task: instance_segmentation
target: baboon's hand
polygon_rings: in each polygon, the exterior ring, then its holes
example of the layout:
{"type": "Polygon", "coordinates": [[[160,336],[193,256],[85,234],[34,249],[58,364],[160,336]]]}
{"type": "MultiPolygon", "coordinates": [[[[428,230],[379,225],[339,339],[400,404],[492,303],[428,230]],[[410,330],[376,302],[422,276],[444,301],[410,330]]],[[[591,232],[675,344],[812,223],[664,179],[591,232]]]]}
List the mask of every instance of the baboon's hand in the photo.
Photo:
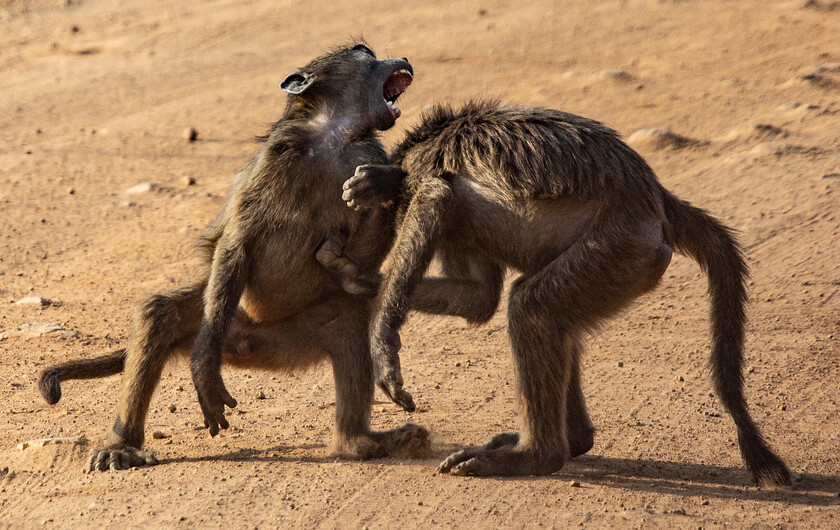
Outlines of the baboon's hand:
{"type": "Polygon", "coordinates": [[[356,210],[370,209],[390,204],[398,198],[399,188],[402,178],[401,170],[392,166],[368,165],[361,165],[356,168],[354,176],[344,182],[342,198],[348,206],[356,210]]]}
{"type": "Polygon", "coordinates": [[[231,408],[236,407],[237,401],[230,395],[226,389],[220,374],[202,375],[198,377],[194,374],[194,381],[198,395],[199,401],[204,417],[204,426],[209,429],[211,436],[217,435],[220,429],[227,429],[229,424],[224,415],[225,405],[231,408]]]}
{"type": "Polygon", "coordinates": [[[403,389],[404,381],[402,377],[398,352],[401,346],[398,333],[392,332],[386,341],[375,341],[371,348],[374,362],[374,369],[377,385],[392,401],[408,412],[414,411],[416,407],[412,395],[403,389]]]}
{"type": "Polygon", "coordinates": [[[354,277],[343,278],[342,285],[343,290],[349,294],[356,296],[368,297],[372,297],[376,296],[382,279],[381,274],[375,271],[361,271],[354,277]]]}

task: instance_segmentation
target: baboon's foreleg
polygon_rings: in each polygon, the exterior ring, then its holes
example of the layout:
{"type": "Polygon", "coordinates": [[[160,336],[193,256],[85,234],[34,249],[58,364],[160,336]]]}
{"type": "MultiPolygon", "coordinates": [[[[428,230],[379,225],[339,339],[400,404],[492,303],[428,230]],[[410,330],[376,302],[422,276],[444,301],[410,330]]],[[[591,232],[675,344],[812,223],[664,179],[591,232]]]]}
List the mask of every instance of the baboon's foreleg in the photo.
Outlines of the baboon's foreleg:
{"type": "Polygon", "coordinates": [[[237,309],[249,272],[249,263],[243,238],[247,235],[246,226],[241,226],[240,230],[224,237],[216,244],[211,271],[204,294],[204,314],[190,360],[190,367],[193,381],[204,417],[204,422],[212,437],[218,434],[220,428],[225,430],[230,425],[224,415],[225,406],[233,408],[237,403],[227,390],[221,376],[222,350],[226,334],[237,309]]]}
{"type": "Polygon", "coordinates": [[[378,309],[371,324],[370,346],[377,383],[390,399],[408,411],[414,410],[415,406],[411,395],[404,390],[399,358],[400,341],[398,331],[406,317],[409,296],[426,271],[434,251],[434,246],[439,235],[446,210],[452,196],[452,191],[444,176],[425,176],[417,181],[414,196],[409,204],[401,226],[398,232],[396,242],[389,255],[391,263],[379,292],[376,305],[378,309]]]}
{"type": "Polygon", "coordinates": [[[152,295],[140,303],[135,309],[132,335],[127,349],[117,416],[112,427],[106,436],[104,449],[93,451],[86,467],[87,471],[128,468],[155,462],[154,457],[142,450],[145,422],[153,392],[158,384],[163,368],[167,361],[178,348],[188,348],[197,331],[201,321],[205,280],[167,292],[152,295]]]}
{"type": "Polygon", "coordinates": [[[517,444],[473,449],[451,455],[439,467],[440,471],[463,475],[504,475],[547,474],[559,470],[573,453],[570,435],[583,436],[575,451],[585,450],[589,444],[585,436],[592,429],[582,399],[576,402],[578,384],[573,381],[581,349],[580,337],[601,320],[614,314],[642,293],[652,288],[663,271],[654,266],[659,258],[661,242],[635,238],[634,234],[593,230],[537,274],[517,280],[511,290],[509,306],[509,329],[521,402],[521,429],[517,444]]]}

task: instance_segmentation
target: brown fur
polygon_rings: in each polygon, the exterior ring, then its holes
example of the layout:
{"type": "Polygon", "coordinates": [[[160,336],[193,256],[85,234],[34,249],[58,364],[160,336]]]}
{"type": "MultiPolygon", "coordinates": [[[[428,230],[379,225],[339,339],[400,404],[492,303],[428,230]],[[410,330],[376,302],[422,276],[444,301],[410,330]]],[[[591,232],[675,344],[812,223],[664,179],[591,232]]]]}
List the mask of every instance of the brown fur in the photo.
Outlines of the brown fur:
{"type": "MultiPolygon", "coordinates": [[[[438,469],[458,474],[497,475],[547,474],[562,468],[565,460],[590,450],[594,432],[581,391],[579,362],[583,335],[656,286],[669,264],[673,247],[695,258],[709,276],[713,338],[711,365],[716,391],[736,423],[742,456],[755,481],[789,485],[791,475],[783,462],[768,448],[746,408],[742,375],[747,267],[730,230],[701,210],[677,199],[663,188],[645,161],[618,138],[616,133],[598,122],[552,110],[473,102],[458,110],[439,106],[397,147],[391,162],[406,175],[400,227],[378,298],[378,308],[371,327],[371,347],[378,384],[394,401],[409,409],[414,406],[400,376],[398,331],[409,307],[433,313],[459,315],[476,324],[488,320],[498,305],[504,268],[512,268],[522,273],[512,286],[509,303],[509,330],[522,407],[521,433],[499,435],[484,447],[465,450],[446,459],[438,469]],[[421,280],[436,249],[443,259],[444,278],[421,280]]],[[[371,166],[360,169],[346,184],[344,198],[359,207],[383,175],[394,175],[394,168],[371,166]]]]}
{"type": "Polygon", "coordinates": [[[358,214],[344,207],[339,195],[341,181],[360,164],[387,162],[376,132],[393,126],[394,119],[382,96],[393,91],[394,74],[401,69],[412,70],[406,59],[378,61],[366,45],[358,44],[336,49],[287,77],[281,86],[290,94],[284,115],[261,140],[260,150],[235,178],[226,205],[201,238],[207,265],[193,284],[146,298],[135,310],[133,331],[127,350],[88,361],[76,361],[49,368],[42,374],[40,389],[50,404],[59,401],[61,380],[105,376],[125,369],[117,416],[103,449],[92,452],[87,470],[119,469],[156,462],[142,449],[148,405],[166,362],[176,353],[188,357],[205,422],[212,435],[229,426],[223,411],[237,404],[222,382],[220,367],[224,361],[232,366],[291,371],[330,359],[336,383],[336,431],[333,448],[338,455],[360,458],[385,455],[400,449],[417,449],[427,444],[427,431],[412,424],[389,432],[372,432],[369,424],[374,385],[366,331],[370,316],[368,299],[346,295],[336,273],[349,274],[321,244],[340,235],[343,255],[365,269],[377,270],[392,241],[394,210],[378,208],[358,214]]]}

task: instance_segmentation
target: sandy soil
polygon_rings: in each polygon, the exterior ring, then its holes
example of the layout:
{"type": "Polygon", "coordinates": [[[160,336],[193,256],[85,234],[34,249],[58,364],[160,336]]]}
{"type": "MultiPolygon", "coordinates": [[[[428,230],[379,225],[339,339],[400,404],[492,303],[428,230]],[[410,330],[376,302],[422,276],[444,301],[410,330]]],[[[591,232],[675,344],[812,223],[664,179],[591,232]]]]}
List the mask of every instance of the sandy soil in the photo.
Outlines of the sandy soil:
{"type": "Polygon", "coordinates": [[[520,2],[515,9],[500,1],[352,2],[238,1],[12,0],[0,2],[0,334],[0,527],[538,527],[840,527],[840,211],[840,12],[834,1],[680,1],[520,2]],[[636,135],[633,142],[671,190],[714,213],[740,231],[752,268],[747,385],[749,402],[765,434],[798,475],[791,492],[751,487],[735,446],[734,425],[712,394],[706,364],[709,345],[705,280],[693,261],[676,257],[661,286],[592,339],[585,361],[585,389],[598,431],[594,450],[549,478],[471,479],[436,475],[433,468],[448,452],[516,428],[515,394],[503,311],[486,326],[471,330],[460,320],[413,315],[403,333],[403,370],[420,410],[407,415],[378,394],[372,420],[378,429],[418,422],[433,431],[433,457],[423,460],[337,461],[326,455],[334,413],[333,381],[327,366],[296,376],[227,371],[224,378],[241,405],[230,415],[231,429],[215,439],[196,428],[202,421],[186,366],[169,366],[151,405],[147,436],[162,465],[140,470],[83,475],[84,456],[113,420],[119,378],[67,383],[59,406],[48,407],[37,394],[36,375],[47,364],[103,352],[126,343],[132,306],[142,295],[187,281],[195,265],[193,242],[221,205],[228,182],[256,147],[249,139],[279,116],[285,100],[277,85],[284,75],[331,46],[361,33],[381,55],[410,57],[418,77],[400,104],[405,115],[386,139],[391,146],[429,103],[483,96],[557,108],[605,121],[628,137],[638,129],[661,128],[694,141],[673,143],[660,135],[636,135]],[[85,436],[91,443],[17,450],[19,442],[52,436],[85,436]],[[19,334],[17,327],[34,322],[58,322],[66,332],[19,334]],[[52,305],[14,304],[27,295],[50,299],[52,305]],[[190,144],[180,136],[187,126],[199,130],[199,141],[190,144]],[[127,195],[126,189],[148,181],[153,191],[127,195]]]}

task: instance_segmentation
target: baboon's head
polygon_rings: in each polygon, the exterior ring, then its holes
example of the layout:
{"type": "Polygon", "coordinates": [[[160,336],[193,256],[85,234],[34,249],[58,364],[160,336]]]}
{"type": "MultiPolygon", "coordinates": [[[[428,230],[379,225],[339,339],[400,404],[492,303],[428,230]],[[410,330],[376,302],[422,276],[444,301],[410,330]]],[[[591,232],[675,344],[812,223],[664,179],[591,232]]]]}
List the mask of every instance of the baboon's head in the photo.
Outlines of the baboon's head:
{"type": "Polygon", "coordinates": [[[395,102],[411,83],[413,78],[413,69],[406,58],[378,60],[372,50],[364,43],[356,43],[335,50],[312,61],[298,71],[287,76],[280,85],[282,89],[290,94],[287,110],[316,111],[323,109],[334,115],[349,116],[360,125],[382,130],[391,128],[401,113],[395,102]]]}

